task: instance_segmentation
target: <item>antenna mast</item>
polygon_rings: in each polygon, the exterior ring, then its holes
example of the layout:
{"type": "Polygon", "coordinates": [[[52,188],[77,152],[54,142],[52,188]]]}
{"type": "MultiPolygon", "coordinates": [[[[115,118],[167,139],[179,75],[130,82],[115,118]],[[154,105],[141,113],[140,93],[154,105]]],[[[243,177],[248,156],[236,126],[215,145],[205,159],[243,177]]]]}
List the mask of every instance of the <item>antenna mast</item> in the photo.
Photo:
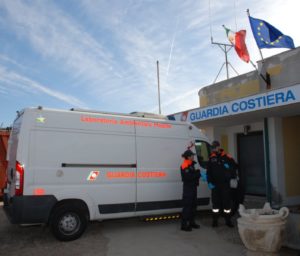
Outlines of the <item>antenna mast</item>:
{"type": "Polygon", "coordinates": [[[212,30],[211,13],[211,11],[210,0],[209,1],[209,16],[210,26],[211,44],[213,44],[218,45],[223,52],[224,52],[225,56],[225,61],[222,65],[213,83],[215,83],[217,80],[225,64],[227,79],[229,79],[229,65],[237,75],[239,75],[237,71],[236,71],[228,60],[228,53],[231,49],[233,46],[232,44],[228,44],[216,42],[213,41],[212,30]]]}
{"type": "Polygon", "coordinates": [[[158,100],[159,110],[159,114],[161,114],[161,109],[160,94],[160,86],[159,71],[159,62],[157,59],[157,75],[158,89],[158,100]]]}

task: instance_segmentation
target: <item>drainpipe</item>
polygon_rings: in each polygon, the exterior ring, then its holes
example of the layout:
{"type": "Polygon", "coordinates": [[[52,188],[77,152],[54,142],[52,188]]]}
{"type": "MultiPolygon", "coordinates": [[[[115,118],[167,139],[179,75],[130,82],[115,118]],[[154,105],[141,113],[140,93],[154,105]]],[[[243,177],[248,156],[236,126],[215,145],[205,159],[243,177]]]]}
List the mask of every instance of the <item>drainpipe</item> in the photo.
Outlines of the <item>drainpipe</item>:
{"type": "Polygon", "coordinates": [[[268,118],[264,118],[264,135],[265,155],[265,172],[266,188],[266,192],[267,200],[272,206],[272,188],[271,183],[270,166],[270,158],[269,154],[270,154],[269,145],[269,141],[268,122],[268,118]]]}

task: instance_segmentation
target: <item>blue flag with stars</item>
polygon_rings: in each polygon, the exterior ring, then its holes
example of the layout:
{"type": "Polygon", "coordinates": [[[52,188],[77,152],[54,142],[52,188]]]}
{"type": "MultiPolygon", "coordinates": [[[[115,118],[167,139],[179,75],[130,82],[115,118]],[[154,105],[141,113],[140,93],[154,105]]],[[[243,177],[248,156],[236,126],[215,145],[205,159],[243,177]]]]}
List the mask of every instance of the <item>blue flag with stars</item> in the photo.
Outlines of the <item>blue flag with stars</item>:
{"type": "Polygon", "coordinates": [[[277,29],[265,21],[259,19],[253,18],[249,15],[249,19],[253,34],[259,49],[264,48],[295,48],[294,43],[292,38],[286,35],[284,35],[277,29]]]}

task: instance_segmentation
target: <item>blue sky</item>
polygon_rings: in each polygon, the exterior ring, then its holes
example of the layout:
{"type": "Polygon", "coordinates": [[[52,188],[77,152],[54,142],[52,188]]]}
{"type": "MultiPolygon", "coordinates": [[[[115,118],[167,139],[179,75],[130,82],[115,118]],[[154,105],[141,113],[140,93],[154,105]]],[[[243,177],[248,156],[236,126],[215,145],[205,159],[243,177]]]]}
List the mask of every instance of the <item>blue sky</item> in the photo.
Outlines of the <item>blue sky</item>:
{"type": "MultiPolygon", "coordinates": [[[[213,0],[94,0],[0,0],[0,126],[5,127],[11,125],[16,115],[16,111],[26,107],[40,106],[63,109],[78,108],[127,113],[134,111],[141,111],[158,113],[156,61],[160,61],[160,77],[162,114],[170,114],[199,106],[198,92],[202,87],[212,84],[224,60],[224,55],[218,46],[210,44],[211,31],[215,41],[228,43],[222,24],[236,31],[242,29],[247,29],[246,42],[251,59],[255,62],[261,58],[253,38],[246,13],[248,7],[253,17],[264,19],[294,39],[295,47],[299,46],[300,32],[298,27],[300,2],[296,0],[233,0],[229,1],[213,0]]],[[[252,66],[241,61],[233,49],[229,52],[229,61],[240,74],[253,70],[252,66]]],[[[288,49],[267,49],[262,51],[265,58],[288,49]]],[[[223,70],[218,81],[226,78],[225,70],[223,70]]],[[[230,76],[236,76],[234,72],[230,70],[230,76]]]]}

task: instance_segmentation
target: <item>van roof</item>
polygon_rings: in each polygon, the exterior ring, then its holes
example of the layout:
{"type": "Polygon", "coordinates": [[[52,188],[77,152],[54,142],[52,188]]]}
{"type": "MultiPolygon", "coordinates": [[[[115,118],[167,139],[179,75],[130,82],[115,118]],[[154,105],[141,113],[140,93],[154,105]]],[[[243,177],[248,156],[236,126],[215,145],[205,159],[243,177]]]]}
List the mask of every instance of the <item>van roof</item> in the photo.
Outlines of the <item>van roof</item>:
{"type": "Polygon", "coordinates": [[[93,110],[85,109],[81,109],[71,108],[70,111],[86,112],[90,113],[107,114],[111,115],[126,116],[141,117],[146,118],[157,119],[168,120],[167,116],[157,114],[153,113],[141,112],[132,112],[128,114],[124,113],[112,112],[108,112],[93,110]]]}
{"type": "Polygon", "coordinates": [[[153,113],[141,112],[122,113],[114,112],[110,112],[94,110],[86,109],[72,108],[68,110],[69,109],[63,109],[45,108],[41,106],[37,106],[39,107],[29,107],[17,112],[19,117],[21,112],[22,115],[23,113],[26,109],[30,110],[35,110],[37,109],[43,111],[43,110],[47,111],[66,112],[64,113],[70,112],[74,112],[90,114],[96,114],[109,115],[127,117],[132,118],[151,119],[169,122],[181,124],[186,123],[181,121],[171,120],[166,116],[153,113]]]}

